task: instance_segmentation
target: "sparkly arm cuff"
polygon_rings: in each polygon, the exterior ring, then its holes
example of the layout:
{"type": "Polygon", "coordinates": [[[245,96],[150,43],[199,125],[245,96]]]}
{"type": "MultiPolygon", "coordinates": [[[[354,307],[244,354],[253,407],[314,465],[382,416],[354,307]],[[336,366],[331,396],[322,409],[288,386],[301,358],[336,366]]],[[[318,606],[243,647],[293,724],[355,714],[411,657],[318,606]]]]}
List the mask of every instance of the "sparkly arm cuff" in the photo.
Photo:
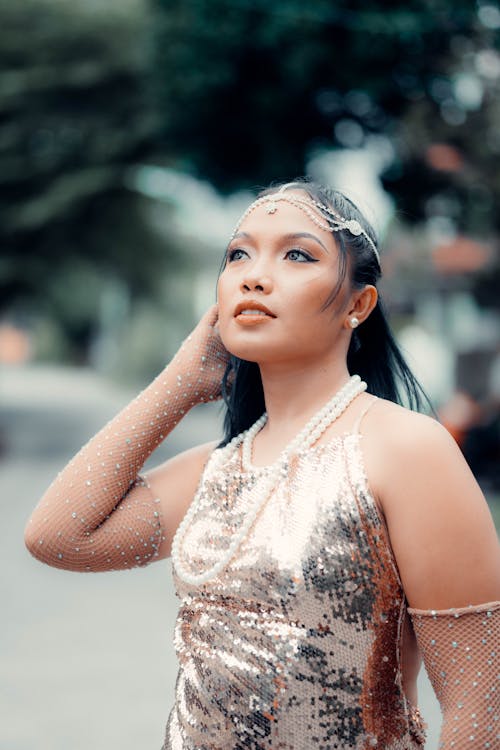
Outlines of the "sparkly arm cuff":
{"type": "Polygon", "coordinates": [[[159,499],[154,496],[147,482],[138,473],[151,453],[174,428],[189,409],[197,403],[218,397],[223,371],[220,346],[207,315],[183,344],[170,364],[130,403],[85,444],[54,480],[31,515],[25,530],[25,543],[31,554],[41,561],[55,567],[78,571],[98,571],[123,569],[146,564],[158,556],[163,534],[159,499]]]}
{"type": "Polygon", "coordinates": [[[443,719],[439,748],[458,750],[471,749],[492,750],[499,747],[499,706],[498,647],[500,631],[500,601],[460,608],[443,610],[424,610],[408,608],[427,672],[441,707],[443,719]]]}

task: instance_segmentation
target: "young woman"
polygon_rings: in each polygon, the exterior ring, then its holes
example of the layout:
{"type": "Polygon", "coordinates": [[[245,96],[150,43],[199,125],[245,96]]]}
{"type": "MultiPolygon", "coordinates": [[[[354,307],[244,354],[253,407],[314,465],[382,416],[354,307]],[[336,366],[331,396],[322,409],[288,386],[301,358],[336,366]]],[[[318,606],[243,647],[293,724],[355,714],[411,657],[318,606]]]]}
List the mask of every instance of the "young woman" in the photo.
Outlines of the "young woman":
{"type": "Polygon", "coordinates": [[[303,180],[267,190],[246,211],[230,240],[218,285],[218,305],[209,310],[169,364],[148,387],[80,450],[49,487],[26,527],[26,545],[44,563],[76,571],[100,571],[138,566],[172,555],[174,580],[181,603],[174,636],[180,667],[163,750],[384,748],[390,750],[422,747],[426,732],[417,708],[416,680],[422,655],[444,714],[442,744],[456,750],[498,747],[498,694],[495,686],[500,615],[500,550],[487,503],[453,439],[434,418],[419,413],[419,386],[400,355],[384,316],[376,285],[382,271],[374,232],[354,205],[341,194],[303,180]],[[197,446],[140,475],[147,457],[194,405],[223,396],[227,405],[224,441],[197,446]]]}

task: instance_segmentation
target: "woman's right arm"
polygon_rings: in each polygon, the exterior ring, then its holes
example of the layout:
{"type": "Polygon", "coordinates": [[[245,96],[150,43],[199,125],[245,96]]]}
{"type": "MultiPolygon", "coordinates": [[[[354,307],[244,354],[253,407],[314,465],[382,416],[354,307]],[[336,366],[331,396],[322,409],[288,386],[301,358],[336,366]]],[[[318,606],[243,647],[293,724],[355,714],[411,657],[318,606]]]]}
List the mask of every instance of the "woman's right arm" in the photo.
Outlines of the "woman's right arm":
{"type": "Polygon", "coordinates": [[[199,403],[220,398],[220,386],[228,356],[214,328],[217,321],[217,308],[213,305],[182,345],[170,364],[140,394],[83,446],[54,480],[31,515],[25,530],[25,544],[33,556],[51,566],[77,571],[100,571],[122,569],[144,565],[169,554],[172,537],[194,493],[199,476],[214,444],[199,446],[176,457],[144,476],[138,474],[146,460],[191,408],[199,403]]]}

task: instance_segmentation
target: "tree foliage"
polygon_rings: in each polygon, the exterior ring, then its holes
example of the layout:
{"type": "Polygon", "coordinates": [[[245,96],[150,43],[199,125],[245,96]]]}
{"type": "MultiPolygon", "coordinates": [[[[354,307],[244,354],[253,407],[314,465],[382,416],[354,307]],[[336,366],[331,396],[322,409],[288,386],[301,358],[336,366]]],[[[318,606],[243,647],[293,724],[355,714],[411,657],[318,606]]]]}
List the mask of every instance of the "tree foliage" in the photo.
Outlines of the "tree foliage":
{"type": "Polygon", "coordinates": [[[142,199],[127,188],[127,176],[131,167],[155,152],[157,121],[149,94],[146,31],[143,3],[108,4],[104,12],[86,8],[86,3],[62,3],[51,0],[26,0],[23,4],[8,0],[2,6],[0,30],[0,64],[2,83],[0,98],[0,213],[1,219],[0,310],[29,306],[59,319],[72,341],[87,343],[95,326],[99,293],[110,277],[123,280],[133,296],[153,293],[168,249],[149,226],[142,199]]]}
{"type": "MultiPolygon", "coordinates": [[[[167,163],[211,181],[223,192],[303,175],[309,156],[323,149],[360,147],[375,133],[390,138],[395,156],[383,179],[406,222],[420,222],[444,214],[461,230],[479,235],[499,228],[500,173],[496,167],[500,146],[500,69],[499,44],[500,12],[489,0],[445,2],[441,0],[352,0],[279,0],[110,0],[100,5],[80,0],[65,4],[57,0],[4,0],[0,21],[0,311],[30,305],[59,319],[72,341],[84,348],[93,334],[100,291],[113,278],[135,297],[160,295],[166,265],[174,255],[173,238],[158,237],[147,214],[146,200],[128,188],[130,169],[142,162],[167,163]]],[[[482,298],[491,300],[498,285],[489,274],[482,286],[482,298]]]]}
{"type": "Polygon", "coordinates": [[[360,146],[371,133],[383,133],[392,139],[396,156],[384,182],[409,221],[420,221],[429,213],[429,199],[436,194],[448,202],[459,226],[476,231],[488,229],[500,221],[494,207],[500,197],[500,179],[492,158],[500,151],[497,123],[499,78],[495,8],[469,1],[411,0],[405,3],[376,0],[316,0],[312,3],[290,0],[270,3],[265,0],[155,0],[158,95],[161,102],[164,145],[181,167],[209,177],[223,190],[266,184],[272,180],[290,179],[303,172],[309,154],[317,148],[360,146]],[[435,142],[448,144],[460,156],[460,166],[429,161],[429,149],[435,142]]]}

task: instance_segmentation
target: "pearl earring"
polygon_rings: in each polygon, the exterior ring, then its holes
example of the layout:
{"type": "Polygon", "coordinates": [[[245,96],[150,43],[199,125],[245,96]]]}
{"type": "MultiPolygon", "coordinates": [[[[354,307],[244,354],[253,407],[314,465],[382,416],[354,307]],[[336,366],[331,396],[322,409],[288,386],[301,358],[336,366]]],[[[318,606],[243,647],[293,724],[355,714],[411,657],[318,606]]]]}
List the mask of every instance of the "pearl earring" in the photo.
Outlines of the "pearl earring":
{"type": "Polygon", "coordinates": [[[353,329],[357,327],[359,325],[359,321],[357,317],[352,317],[350,320],[350,324],[353,329]]]}

